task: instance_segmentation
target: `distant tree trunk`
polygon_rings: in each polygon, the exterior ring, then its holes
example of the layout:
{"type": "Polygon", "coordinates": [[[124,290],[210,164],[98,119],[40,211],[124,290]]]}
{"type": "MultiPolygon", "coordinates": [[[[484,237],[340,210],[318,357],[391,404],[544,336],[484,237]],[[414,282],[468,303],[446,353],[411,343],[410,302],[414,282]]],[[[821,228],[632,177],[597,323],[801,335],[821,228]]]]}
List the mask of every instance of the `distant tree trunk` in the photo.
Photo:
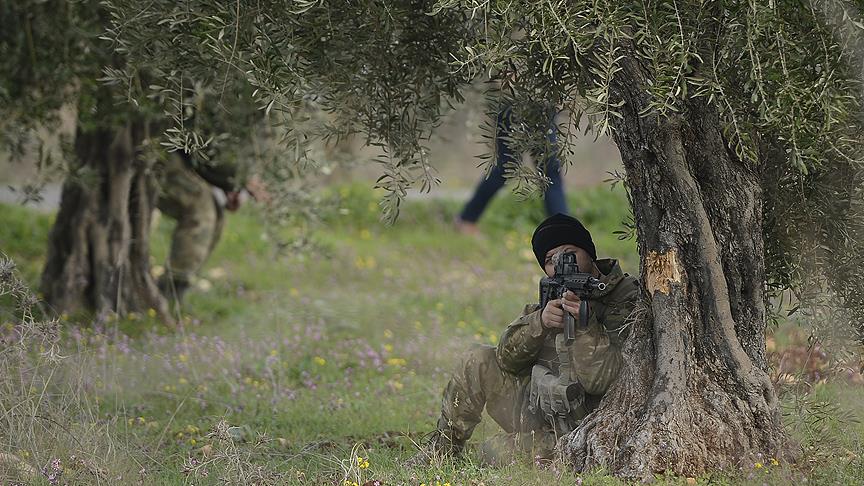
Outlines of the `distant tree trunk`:
{"type": "Polygon", "coordinates": [[[640,116],[648,107],[647,73],[634,57],[624,61],[616,86],[623,117],[615,120],[615,138],[625,164],[637,228],[644,295],[624,350],[625,368],[599,408],[562,442],[564,457],[582,471],[602,466],[624,477],[645,478],[659,472],[693,475],[709,470],[729,468],[763,454],[767,457],[779,454],[784,442],[776,393],[769,378],[764,335],[766,320],[763,283],[765,278],[762,230],[762,199],[758,169],[741,161],[727,146],[718,112],[703,101],[691,101],[679,114],[640,116]]]}
{"type": "Polygon", "coordinates": [[[154,205],[155,189],[149,165],[137,151],[148,135],[148,128],[145,122],[129,122],[115,129],[78,130],[76,136],[74,169],[64,184],[59,212],[50,234],[47,261],[42,277],[41,288],[46,302],[59,312],[87,309],[98,312],[113,311],[122,314],[153,309],[165,320],[170,320],[167,302],[160,293],[150,273],[149,262],[149,238],[151,214],[154,205]]]}

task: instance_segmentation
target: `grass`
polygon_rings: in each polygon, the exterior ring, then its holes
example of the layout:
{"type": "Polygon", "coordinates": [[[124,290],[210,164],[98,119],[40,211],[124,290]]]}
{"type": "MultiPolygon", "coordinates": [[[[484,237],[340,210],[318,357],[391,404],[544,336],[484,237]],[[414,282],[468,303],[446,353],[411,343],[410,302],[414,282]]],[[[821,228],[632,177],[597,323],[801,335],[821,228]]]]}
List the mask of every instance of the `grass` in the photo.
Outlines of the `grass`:
{"type": "MultiPolygon", "coordinates": [[[[51,485],[52,461],[59,460],[63,483],[221,484],[219,477],[234,483],[338,484],[378,479],[385,484],[618,484],[616,480],[599,473],[577,477],[557,470],[518,463],[501,468],[483,468],[469,461],[422,469],[405,468],[402,463],[437,417],[441,392],[457,356],[471,343],[495,343],[500,332],[535,295],[539,271],[528,246],[532,228],[543,216],[540,202],[519,202],[512,196],[496,198],[482,222],[483,238],[458,236],[450,227],[459,205],[455,202],[432,200],[407,203],[395,227],[378,224],[374,193],[358,185],[335,188],[340,200],[315,232],[317,245],[308,251],[278,256],[259,216],[251,207],[229,217],[222,240],[185,303],[180,330],[170,331],[146,314],[96,323],[82,317],[66,316],[58,346],[62,360],[47,364],[32,353],[21,358],[32,366],[1,393],[7,424],[17,424],[17,432],[0,430],[0,447],[41,471],[34,482],[51,485]],[[38,418],[14,423],[10,397],[19,397],[38,418]],[[37,385],[44,385],[38,400],[31,398],[37,385]]],[[[816,462],[793,466],[769,463],[727,475],[699,478],[699,482],[725,484],[780,484],[805,476],[814,484],[864,482],[860,469],[864,428],[848,419],[864,410],[859,390],[838,379],[815,384],[810,393],[786,399],[788,426],[816,462]]],[[[638,263],[634,242],[615,237],[627,215],[624,193],[598,187],[571,195],[571,206],[592,231],[600,254],[620,258],[625,271],[636,272],[638,263]]],[[[4,205],[0,223],[0,249],[16,261],[23,279],[36,286],[51,217],[4,205]]],[[[158,267],[166,254],[172,222],[162,219],[153,237],[153,265],[158,267]]],[[[497,432],[488,418],[479,426],[474,443],[497,432]]],[[[782,330],[784,348],[801,345],[802,336],[782,330]]],[[[5,300],[0,318],[11,323],[17,314],[5,300]]]]}

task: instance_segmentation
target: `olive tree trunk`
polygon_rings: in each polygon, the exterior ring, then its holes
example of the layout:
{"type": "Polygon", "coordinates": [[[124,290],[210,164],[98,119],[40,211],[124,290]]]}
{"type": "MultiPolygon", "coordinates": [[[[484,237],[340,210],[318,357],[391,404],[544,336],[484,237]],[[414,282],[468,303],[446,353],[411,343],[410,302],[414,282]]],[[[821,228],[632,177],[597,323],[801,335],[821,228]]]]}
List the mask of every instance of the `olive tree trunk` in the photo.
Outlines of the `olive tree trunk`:
{"type": "Polygon", "coordinates": [[[150,274],[149,261],[149,238],[151,215],[155,202],[155,188],[148,163],[138,150],[149,133],[144,122],[130,122],[114,129],[78,130],[75,141],[76,160],[72,172],[63,185],[60,209],[50,234],[46,266],[42,275],[41,289],[46,302],[57,312],[69,312],[84,309],[100,312],[113,311],[121,314],[154,309],[164,320],[169,320],[168,306],[150,274]]]}
{"type": "Polygon", "coordinates": [[[662,472],[693,476],[707,470],[727,469],[752,461],[761,454],[768,458],[779,454],[784,440],[776,392],[769,378],[765,349],[764,259],[762,233],[762,197],[758,169],[743,162],[728,148],[717,111],[705,102],[691,101],[679,114],[639,116],[648,108],[646,71],[634,59],[625,60],[615,86],[623,117],[616,120],[614,138],[625,164],[637,229],[644,297],[632,320],[632,330],[623,350],[625,366],[601,406],[561,443],[564,457],[580,471],[604,467],[623,477],[644,478],[662,472]]]}

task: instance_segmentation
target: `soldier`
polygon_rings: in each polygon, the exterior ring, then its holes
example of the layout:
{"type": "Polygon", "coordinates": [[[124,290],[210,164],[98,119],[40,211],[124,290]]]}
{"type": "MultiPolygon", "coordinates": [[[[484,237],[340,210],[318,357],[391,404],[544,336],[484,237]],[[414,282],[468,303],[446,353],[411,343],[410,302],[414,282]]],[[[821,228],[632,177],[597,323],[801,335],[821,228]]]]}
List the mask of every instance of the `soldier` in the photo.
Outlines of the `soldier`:
{"type": "Polygon", "coordinates": [[[207,164],[193,162],[190,155],[181,152],[170,154],[164,164],[161,176],[161,190],[157,203],[159,210],[177,222],[172,237],[170,252],[164,274],[160,277],[159,286],[165,296],[179,303],[189,286],[192,278],[205,262],[219,240],[224,223],[224,209],[231,211],[238,209],[240,204],[240,195],[243,185],[238,176],[237,166],[233,163],[207,164]],[[226,200],[224,208],[214,194],[213,187],[224,190],[226,200]]]}
{"type": "Polygon", "coordinates": [[[586,269],[607,286],[595,292],[589,302],[590,311],[587,329],[577,328],[575,341],[567,346],[561,333],[567,311],[579,322],[580,299],[568,290],[561,299],[551,301],[541,310],[537,304],[528,304],[520,316],[505,329],[497,346],[475,345],[463,357],[444,390],[441,414],[435,431],[429,441],[410,462],[414,464],[424,463],[438,457],[460,454],[481,417],[483,408],[506,433],[484,444],[480,451],[483,461],[493,463],[508,459],[517,451],[529,452],[534,457],[551,460],[558,437],[572,430],[579,421],[595,408],[619,372],[622,361],[620,350],[629,329],[625,322],[633,309],[639,294],[638,280],[624,273],[616,260],[609,259],[597,260],[595,247],[589,232],[576,218],[557,213],[543,221],[533,233],[532,244],[537,261],[548,277],[554,276],[556,255],[566,251],[575,253],[580,269],[586,269]]]}

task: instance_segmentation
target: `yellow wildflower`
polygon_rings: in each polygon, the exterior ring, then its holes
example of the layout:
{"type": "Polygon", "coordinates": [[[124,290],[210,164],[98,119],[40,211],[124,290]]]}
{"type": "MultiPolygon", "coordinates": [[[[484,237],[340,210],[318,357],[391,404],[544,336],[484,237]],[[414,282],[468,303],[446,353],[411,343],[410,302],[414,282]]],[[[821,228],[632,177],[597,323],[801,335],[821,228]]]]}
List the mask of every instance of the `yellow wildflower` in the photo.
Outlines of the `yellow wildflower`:
{"type": "Polygon", "coordinates": [[[324,366],[326,364],[326,360],[323,358],[319,356],[315,356],[313,359],[314,363],[320,366],[324,366]]]}
{"type": "Polygon", "coordinates": [[[360,457],[357,457],[357,461],[359,469],[366,469],[369,467],[369,463],[368,459],[360,457]]]}
{"type": "Polygon", "coordinates": [[[393,332],[389,329],[385,329],[383,334],[386,339],[392,339],[394,336],[393,332]]]}
{"type": "Polygon", "coordinates": [[[154,308],[150,308],[147,310],[147,314],[151,319],[156,317],[157,313],[155,309],[154,308]]]}
{"type": "Polygon", "coordinates": [[[764,467],[763,463],[759,462],[756,462],[754,465],[754,466],[756,469],[760,469],[764,467]]]}
{"type": "Polygon", "coordinates": [[[770,461],[771,465],[776,466],[780,465],[779,464],[779,461],[775,458],[771,458],[770,461]]]}
{"type": "Polygon", "coordinates": [[[362,229],[360,233],[360,238],[364,240],[368,240],[371,239],[371,232],[367,229],[362,229]]]}
{"type": "Polygon", "coordinates": [[[388,365],[396,367],[404,366],[407,362],[405,359],[401,358],[388,358],[386,362],[388,365]]]}
{"type": "Polygon", "coordinates": [[[299,292],[298,289],[292,287],[289,291],[290,296],[295,297],[299,296],[299,292]]]}
{"type": "Polygon", "coordinates": [[[393,346],[390,344],[385,344],[384,347],[385,351],[388,352],[388,353],[393,351],[393,346]]]}
{"type": "Polygon", "coordinates": [[[188,357],[186,354],[182,354],[182,353],[178,355],[178,359],[181,363],[185,363],[188,361],[188,357]]]}

